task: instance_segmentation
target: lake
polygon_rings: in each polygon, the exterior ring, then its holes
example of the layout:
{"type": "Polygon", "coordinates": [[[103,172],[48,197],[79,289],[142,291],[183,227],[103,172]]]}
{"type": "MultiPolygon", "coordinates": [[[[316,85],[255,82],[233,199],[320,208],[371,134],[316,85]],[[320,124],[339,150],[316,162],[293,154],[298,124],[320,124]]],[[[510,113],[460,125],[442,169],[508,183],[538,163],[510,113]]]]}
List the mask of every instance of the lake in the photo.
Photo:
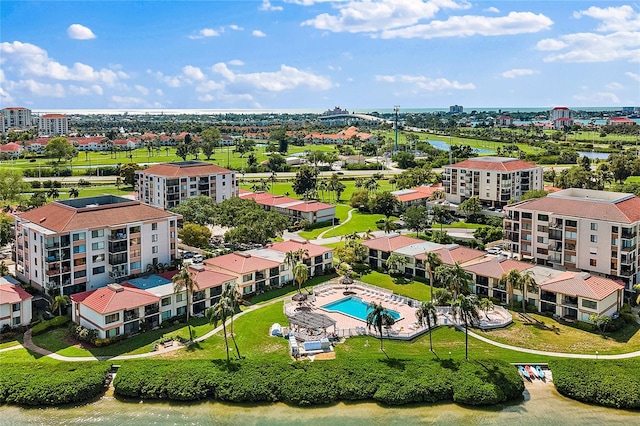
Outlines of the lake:
{"type": "Polygon", "coordinates": [[[640,413],[583,404],[558,395],[553,385],[540,382],[527,384],[524,401],[487,408],[471,408],[449,403],[445,404],[432,404],[387,408],[374,403],[341,403],[325,407],[309,408],[292,407],[281,403],[252,406],[204,402],[195,403],[122,401],[113,397],[111,389],[105,396],[94,402],[77,407],[30,409],[4,405],[1,409],[0,425],[35,425],[94,424],[135,426],[140,425],[170,425],[179,424],[202,425],[296,425],[342,426],[359,425],[413,425],[423,424],[446,425],[452,424],[461,425],[512,425],[525,426],[578,424],[582,426],[595,425],[624,425],[637,424],[640,413]]]}
{"type": "MultiPolygon", "coordinates": [[[[440,150],[449,151],[449,144],[443,141],[437,140],[427,140],[428,143],[434,147],[440,150]]],[[[488,149],[474,148],[474,150],[480,154],[491,154],[496,152],[493,150],[488,149]]]]}

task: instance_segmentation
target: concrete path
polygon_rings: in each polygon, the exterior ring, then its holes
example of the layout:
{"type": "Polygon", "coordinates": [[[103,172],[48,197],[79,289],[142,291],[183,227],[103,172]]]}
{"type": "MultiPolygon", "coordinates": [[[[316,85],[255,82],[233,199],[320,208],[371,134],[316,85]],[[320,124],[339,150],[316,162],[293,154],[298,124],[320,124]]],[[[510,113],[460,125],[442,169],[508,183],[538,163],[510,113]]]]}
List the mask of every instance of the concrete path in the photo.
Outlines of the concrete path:
{"type": "Polygon", "coordinates": [[[335,229],[339,228],[343,225],[350,221],[352,219],[352,215],[355,210],[357,209],[353,208],[348,211],[348,214],[346,220],[339,225],[337,226],[332,227],[332,228],[322,232],[322,233],[318,235],[317,239],[323,239],[325,234],[329,233],[330,232],[335,231],[335,229]]]}
{"type": "Polygon", "coordinates": [[[18,344],[13,346],[1,349],[0,348],[0,353],[3,352],[19,349],[23,348],[24,347],[22,344],[18,344]]]}

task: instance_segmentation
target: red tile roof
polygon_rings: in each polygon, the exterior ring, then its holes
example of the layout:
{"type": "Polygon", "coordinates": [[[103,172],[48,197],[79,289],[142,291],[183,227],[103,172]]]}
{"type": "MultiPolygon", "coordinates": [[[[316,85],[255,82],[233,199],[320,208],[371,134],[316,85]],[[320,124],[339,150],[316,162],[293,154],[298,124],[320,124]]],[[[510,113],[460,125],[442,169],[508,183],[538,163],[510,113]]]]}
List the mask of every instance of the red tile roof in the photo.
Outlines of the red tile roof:
{"type": "Polygon", "coordinates": [[[241,274],[268,269],[280,266],[280,263],[275,261],[269,260],[244,253],[236,252],[204,260],[204,263],[212,267],[241,274]]]}
{"type": "Polygon", "coordinates": [[[554,107],[553,110],[569,110],[569,108],[567,107],[554,107]]]}
{"type": "Polygon", "coordinates": [[[313,244],[309,242],[300,242],[293,240],[286,241],[275,243],[268,247],[268,248],[282,252],[295,251],[301,248],[308,251],[308,257],[313,257],[321,255],[332,251],[332,249],[324,246],[313,244]]]}
{"type": "Polygon", "coordinates": [[[185,166],[177,163],[164,163],[155,165],[140,171],[141,174],[169,177],[205,176],[206,175],[231,173],[231,171],[217,165],[203,162],[199,162],[199,164],[185,166]]]}
{"type": "Polygon", "coordinates": [[[314,200],[308,201],[304,201],[284,196],[271,194],[266,192],[252,192],[240,189],[239,194],[240,198],[253,200],[264,206],[272,206],[296,211],[309,212],[315,212],[327,209],[335,208],[335,206],[330,204],[319,202],[314,200]]]}
{"type": "Polygon", "coordinates": [[[100,314],[107,314],[143,306],[159,302],[160,298],[144,290],[139,289],[128,283],[110,284],[99,289],[75,294],[71,296],[72,301],[83,305],[100,314]]]}
{"type": "Polygon", "coordinates": [[[16,215],[24,221],[28,221],[56,232],[62,232],[111,226],[127,223],[169,218],[177,215],[170,212],[166,212],[162,209],[142,204],[136,201],[131,201],[118,204],[105,205],[93,208],[78,209],[56,202],[16,215]]]}
{"type": "MultiPolygon", "coordinates": [[[[450,248],[446,246],[445,247],[432,251],[437,254],[443,263],[449,265],[455,265],[456,263],[463,264],[472,260],[483,258],[486,254],[486,252],[462,246],[458,246],[454,248],[450,248]]],[[[421,260],[425,260],[425,253],[422,253],[415,256],[416,259],[421,260]]]]}
{"type": "Polygon", "coordinates": [[[516,210],[540,211],[579,218],[593,219],[607,221],[622,223],[632,223],[640,221],[640,197],[633,197],[617,203],[604,202],[586,198],[559,198],[548,196],[540,198],[526,201],[515,206],[516,210]]]}
{"type": "Polygon", "coordinates": [[[582,272],[565,272],[559,276],[543,284],[539,285],[540,289],[551,292],[563,294],[573,297],[582,297],[594,300],[603,300],[611,294],[624,289],[624,284],[607,278],[592,275],[582,272]]]}
{"type": "Polygon", "coordinates": [[[14,152],[22,150],[22,146],[14,142],[9,142],[9,143],[2,145],[0,145],[0,151],[5,152],[14,152]]]}
{"type": "Polygon", "coordinates": [[[464,267],[464,269],[477,275],[491,278],[500,279],[505,274],[514,268],[520,272],[533,267],[536,265],[532,264],[510,259],[500,258],[494,258],[489,260],[472,264],[464,267]]]}
{"type": "Polygon", "coordinates": [[[47,119],[65,118],[66,118],[66,115],[62,114],[46,114],[42,116],[42,118],[47,119]]]}
{"type": "Polygon", "coordinates": [[[416,238],[407,237],[402,235],[396,235],[391,237],[381,237],[363,241],[362,244],[368,248],[385,252],[392,252],[398,249],[408,246],[412,244],[424,243],[426,241],[416,238]]]}
{"type": "Polygon", "coordinates": [[[487,170],[502,171],[506,172],[536,168],[535,164],[512,158],[494,157],[479,157],[477,158],[471,158],[455,164],[451,166],[445,166],[445,168],[450,167],[460,169],[487,170]],[[497,159],[494,161],[490,161],[493,159],[497,159]]]}
{"type": "Polygon", "coordinates": [[[212,269],[205,266],[201,269],[189,268],[190,272],[194,273],[193,278],[198,284],[199,289],[202,290],[209,288],[216,287],[220,286],[227,282],[236,280],[236,276],[229,275],[212,269]]]}
{"type": "Polygon", "coordinates": [[[5,304],[10,304],[17,303],[33,298],[33,296],[26,292],[22,287],[12,284],[0,284],[0,305],[5,304]]]}
{"type": "Polygon", "coordinates": [[[335,208],[335,206],[330,204],[325,203],[311,200],[313,201],[304,201],[293,205],[287,206],[288,209],[297,211],[308,212],[316,212],[322,210],[335,208]]]}

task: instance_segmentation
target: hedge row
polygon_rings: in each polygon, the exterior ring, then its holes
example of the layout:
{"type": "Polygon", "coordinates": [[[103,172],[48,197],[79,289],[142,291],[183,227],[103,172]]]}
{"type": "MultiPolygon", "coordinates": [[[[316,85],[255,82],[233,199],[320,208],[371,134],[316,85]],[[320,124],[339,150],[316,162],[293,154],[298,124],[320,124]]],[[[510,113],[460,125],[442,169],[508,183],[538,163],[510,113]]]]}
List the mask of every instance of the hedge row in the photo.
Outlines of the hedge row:
{"type": "Polygon", "coordinates": [[[489,360],[457,363],[449,361],[438,362],[427,360],[393,361],[355,359],[311,363],[301,362],[279,362],[261,363],[245,361],[228,366],[222,361],[193,360],[189,361],[165,361],[151,360],[126,362],[122,365],[114,381],[115,392],[120,396],[149,399],[196,400],[207,398],[231,402],[272,402],[279,401],[302,406],[332,403],[338,401],[374,400],[384,404],[395,405],[419,402],[453,401],[474,405],[494,404],[521,397],[525,385],[514,367],[501,361],[489,360]]]}
{"type": "Polygon", "coordinates": [[[610,407],[636,409],[640,409],[640,377],[638,373],[640,369],[640,359],[610,360],[585,360],[573,359],[571,360],[552,360],[549,364],[553,374],[553,381],[558,391],[567,397],[581,401],[610,407]]]}
{"type": "Polygon", "coordinates": [[[69,362],[52,364],[42,363],[8,363],[2,362],[0,366],[0,403],[9,403],[34,406],[41,405],[57,405],[81,402],[95,397],[104,392],[106,380],[110,365],[103,363],[75,363],[69,362]]]}
{"type": "Polygon", "coordinates": [[[66,325],[71,319],[67,316],[57,316],[49,320],[41,322],[36,325],[32,328],[32,334],[33,336],[41,334],[50,329],[60,327],[66,325]]]}

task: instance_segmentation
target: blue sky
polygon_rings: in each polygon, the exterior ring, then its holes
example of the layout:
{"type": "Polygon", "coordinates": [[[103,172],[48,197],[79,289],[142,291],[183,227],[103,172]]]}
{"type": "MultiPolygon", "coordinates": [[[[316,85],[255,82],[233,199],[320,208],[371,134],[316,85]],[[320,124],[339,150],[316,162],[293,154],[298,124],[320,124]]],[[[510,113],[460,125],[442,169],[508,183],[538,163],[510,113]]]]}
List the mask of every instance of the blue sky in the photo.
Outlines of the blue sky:
{"type": "Polygon", "coordinates": [[[438,108],[458,104],[468,107],[636,106],[640,104],[640,7],[638,2],[594,1],[343,0],[225,1],[2,1],[0,44],[0,106],[24,106],[37,110],[94,109],[324,109],[339,105],[346,109],[402,108],[438,108]]]}

